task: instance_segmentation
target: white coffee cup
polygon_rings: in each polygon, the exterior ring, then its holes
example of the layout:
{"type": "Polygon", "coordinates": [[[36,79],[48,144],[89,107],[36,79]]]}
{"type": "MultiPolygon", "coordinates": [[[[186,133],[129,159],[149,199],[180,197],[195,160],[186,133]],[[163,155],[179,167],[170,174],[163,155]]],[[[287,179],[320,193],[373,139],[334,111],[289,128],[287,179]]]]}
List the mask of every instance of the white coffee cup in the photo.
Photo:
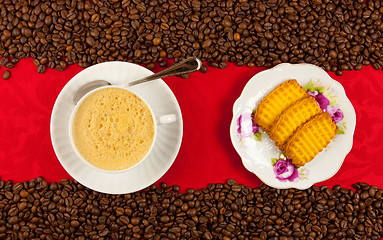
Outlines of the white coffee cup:
{"type": "Polygon", "coordinates": [[[146,160],[151,152],[153,148],[157,134],[157,129],[158,125],[164,124],[168,124],[176,121],[177,119],[175,114],[169,114],[158,116],[155,115],[153,110],[147,102],[142,97],[135,93],[125,88],[120,87],[116,86],[104,86],[106,87],[101,87],[91,91],[82,97],[75,107],[71,115],[70,122],[69,131],[70,141],[73,148],[79,159],[89,166],[100,171],[110,173],[120,173],[136,167],[146,160]],[[90,96],[97,92],[100,93],[99,91],[106,91],[103,89],[120,89],[126,91],[127,94],[133,95],[142,102],[149,111],[153,121],[153,126],[152,126],[154,130],[152,139],[151,144],[149,148],[146,152],[144,156],[139,159],[138,162],[124,169],[116,170],[112,170],[101,168],[95,165],[90,162],[91,160],[87,160],[80,152],[74,138],[73,126],[76,115],[80,107],[90,96]]]}

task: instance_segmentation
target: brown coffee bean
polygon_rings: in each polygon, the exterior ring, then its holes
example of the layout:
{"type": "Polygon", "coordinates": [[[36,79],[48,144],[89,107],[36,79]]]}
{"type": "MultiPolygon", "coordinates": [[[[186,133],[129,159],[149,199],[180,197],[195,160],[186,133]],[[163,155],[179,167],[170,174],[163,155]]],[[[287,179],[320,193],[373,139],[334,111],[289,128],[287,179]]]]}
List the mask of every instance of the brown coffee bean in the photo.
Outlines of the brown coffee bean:
{"type": "Polygon", "coordinates": [[[168,223],[170,220],[169,216],[168,216],[164,215],[166,216],[161,216],[160,221],[163,223],[168,223]]]}
{"type": "Polygon", "coordinates": [[[366,191],[362,192],[360,195],[360,199],[365,200],[369,197],[369,193],[366,191]]]}
{"type": "Polygon", "coordinates": [[[206,65],[202,65],[200,69],[200,72],[205,73],[206,73],[208,69],[206,65]]]}
{"type": "Polygon", "coordinates": [[[87,37],[85,41],[86,41],[86,42],[89,46],[93,46],[95,43],[95,39],[93,37],[89,36],[90,37],[87,37]]]}
{"type": "Polygon", "coordinates": [[[273,34],[270,32],[266,32],[264,35],[266,39],[270,39],[269,40],[273,38],[273,34]]]}
{"type": "Polygon", "coordinates": [[[362,64],[358,64],[353,68],[356,70],[360,70],[364,67],[363,66],[362,64]]]}
{"type": "Polygon", "coordinates": [[[134,225],[139,225],[140,221],[140,219],[136,217],[135,217],[131,219],[131,223],[134,225]]]}
{"type": "Polygon", "coordinates": [[[22,190],[20,193],[20,195],[22,198],[26,198],[29,194],[26,190],[22,190]]]}
{"type": "Polygon", "coordinates": [[[5,64],[5,67],[8,69],[12,69],[14,66],[15,65],[11,62],[9,62],[5,64]]]}
{"type": "Polygon", "coordinates": [[[38,66],[37,72],[41,74],[45,72],[46,70],[46,69],[45,65],[42,65],[38,66]]]}
{"type": "Polygon", "coordinates": [[[377,63],[373,63],[372,66],[375,70],[377,70],[381,69],[381,65],[380,64],[376,62],[377,63]]]}
{"type": "Polygon", "coordinates": [[[212,40],[210,39],[205,40],[202,44],[202,48],[207,48],[211,46],[212,42],[212,40]]]}
{"type": "Polygon", "coordinates": [[[4,80],[8,80],[9,79],[11,74],[9,70],[5,70],[2,76],[4,80]]]}
{"type": "Polygon", "coordinates": [[[161,41],[161,38],[154,38],[153,41],[153,45],[158,46],[156,45],[160,45],[161,41]]]}
{"type": "Polygon", "coordinates": [[[227,67],[225,66],[227,66],[225,62],[220,62],[222,63],[218,63],[220,64],[218,65],[220,69],[223,69],[227,67]]]}
{"type": "Polygon", "coordinates": [[[4,57],[0,60],[0,66],[5,66],[9,61],[9,59],[4,57]]]}
{"type": "Polygon", "coordinates": [[[241,39],[241,35],[237,32],[238,33],[234,33],[233,38],[234,41],[239,41],[241,39]]]}
{"type": "Polygon", "coordinates": [[[12,216],[10,217],[15,216],[17,215],[19,211],[18,208],[14,207],[12,207],[8,212],[8,216],[12,216]]]}
{"type": "Polygon", "coordinates": [[[152,63],[150,63],[146,65],[146,69],[147,68],[151,70],[155,68],[155,65],[152,63]]]}

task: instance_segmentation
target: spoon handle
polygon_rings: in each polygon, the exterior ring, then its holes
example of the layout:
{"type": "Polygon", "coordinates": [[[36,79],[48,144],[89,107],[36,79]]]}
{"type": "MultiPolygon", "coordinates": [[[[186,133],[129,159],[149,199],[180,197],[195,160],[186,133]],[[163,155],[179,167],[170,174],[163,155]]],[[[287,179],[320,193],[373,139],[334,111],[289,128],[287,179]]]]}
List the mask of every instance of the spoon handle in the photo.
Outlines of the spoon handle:
{"type": "Polygon", "coordinates": [[[199,70],[202,65],[202,64],[201,60],[196,57],[191,57],[179,62],[164,70],[141,79],[130,82],[122,85],[124,87],[128,87],[142,83],[153,80],[170,76],[179,75],[181,74],[194,72],[199,70]]]}

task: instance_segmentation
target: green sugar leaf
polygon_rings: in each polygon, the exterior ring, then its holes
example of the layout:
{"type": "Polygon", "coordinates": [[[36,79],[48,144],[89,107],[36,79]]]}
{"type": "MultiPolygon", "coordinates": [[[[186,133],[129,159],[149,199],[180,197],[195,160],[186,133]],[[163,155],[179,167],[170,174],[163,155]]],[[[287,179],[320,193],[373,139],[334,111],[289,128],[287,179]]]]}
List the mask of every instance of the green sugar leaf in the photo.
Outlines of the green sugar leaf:
{"type": "Polygon", "coordinates": [[[275,158],[271,158],[272,167],[273,166],[274,166],[279,159],[275,158]]]}
{"type": "Polygon", "coordinates": [[[256,132],[255,131],[254,136],[257,141],[262,141],[262,133],[260,132],[256,132]]]}
{"type": "Polygon", "coordinates": [[[314,84],[312,80],[310,80],[304,87],[304,88],[306,91],[315,92],[315,88],[314,84]]]}

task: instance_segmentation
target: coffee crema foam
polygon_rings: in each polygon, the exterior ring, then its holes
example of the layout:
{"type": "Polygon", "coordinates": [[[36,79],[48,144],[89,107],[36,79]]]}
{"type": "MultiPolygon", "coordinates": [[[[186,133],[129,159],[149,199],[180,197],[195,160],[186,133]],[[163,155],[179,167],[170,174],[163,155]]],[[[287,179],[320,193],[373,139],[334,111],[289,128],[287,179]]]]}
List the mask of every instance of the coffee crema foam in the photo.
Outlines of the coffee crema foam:
{"type": "Polygon", "coordinates": [[[72,131],[74,143],[80,154],[91,164],[101,169],[114,171],[126,169],[135,165],[142,160],[150,149],[154,138],[155,125],[151,112],[146,103],[134,94],[129,91],[118,88],[104,88],[89,95],[80,105],[73,119],[72,131]]]}

